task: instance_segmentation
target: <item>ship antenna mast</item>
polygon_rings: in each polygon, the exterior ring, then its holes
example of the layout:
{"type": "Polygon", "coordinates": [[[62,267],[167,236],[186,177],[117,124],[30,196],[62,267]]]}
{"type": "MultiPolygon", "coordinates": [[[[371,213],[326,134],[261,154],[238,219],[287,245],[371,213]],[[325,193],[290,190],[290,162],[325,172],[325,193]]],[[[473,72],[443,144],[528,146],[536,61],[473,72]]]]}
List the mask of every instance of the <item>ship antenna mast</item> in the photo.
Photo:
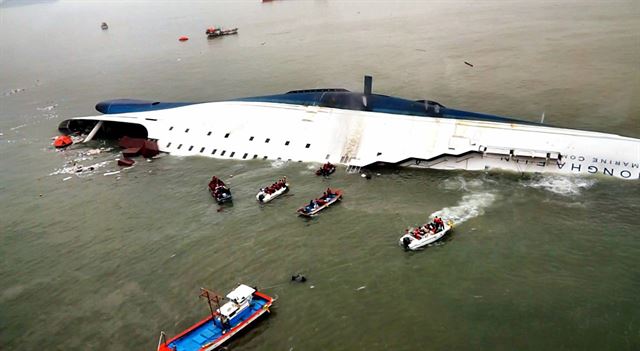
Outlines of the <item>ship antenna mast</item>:
{"type": "Polygon", "coordinates": [[[217,310],[221,309],[220,308],[220,299],[221,297],[216,293],[207,289],[200,287],[201,292],[199,296],[200,297],[206,298],[208,305],[209,306],[212,319],[212,322],[215,317],[215,313],[212,305],[212,301],[214,302],[217,307],[217,310]]]}

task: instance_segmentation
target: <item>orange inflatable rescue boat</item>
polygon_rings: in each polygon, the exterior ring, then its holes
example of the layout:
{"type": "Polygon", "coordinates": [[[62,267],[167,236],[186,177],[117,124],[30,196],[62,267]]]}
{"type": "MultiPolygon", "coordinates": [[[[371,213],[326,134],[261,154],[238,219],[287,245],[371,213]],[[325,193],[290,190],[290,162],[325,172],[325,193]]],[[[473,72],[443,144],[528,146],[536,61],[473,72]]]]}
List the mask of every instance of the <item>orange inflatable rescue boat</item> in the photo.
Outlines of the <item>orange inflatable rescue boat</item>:
{"type": "Polygon", "coordinates": [[[64,148],[74,143],[71,137],[67,135],[63,135],[56,138],[53,144],[56,148],[64,148]]]}
{"type": "Polygon", "coordinates": [[[186,36],[182,36],[177,40],[182,41],[186,41],[190,39],[186,36]]]}

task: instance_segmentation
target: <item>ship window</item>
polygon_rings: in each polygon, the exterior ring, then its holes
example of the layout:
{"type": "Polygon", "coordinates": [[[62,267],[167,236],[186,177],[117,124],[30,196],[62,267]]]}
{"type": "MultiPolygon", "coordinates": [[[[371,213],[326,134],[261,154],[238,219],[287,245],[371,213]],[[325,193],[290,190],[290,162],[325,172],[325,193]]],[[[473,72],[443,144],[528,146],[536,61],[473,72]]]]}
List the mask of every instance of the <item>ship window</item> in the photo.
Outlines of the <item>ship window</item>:
{"type": "Polygon", "coordinates": [[[226,150],[223,150],[220,155],[220,156],[224,156],[224,155],[226,152],[226,150]]]}
{"type": "Polygon", "coordinates": [[[306,144],[305,148],[310,148],[310,145],[312,144],[306,144]]]}
{"type": "Polygon", "coordinates": [[[378,156],[382,155],[382,153],[380,152],[378,152],[377,155],[378,156]]]}
{"type": "Polygon", "coordinates": [[[209,131],[207,134],[207,136],[210,136],[212,133],[212,131],[209,131]]]}
{"type": "Polygon", "coordinates": [[[230,156],[228,157],[233,157],[235,154],[235,152],[231,152],[230,156]]]}
{"type": "Polygon", "coordinates": [[[249,139],[249,141],[253,141],[254,137],[252,135],[249,139]]]}
{"type": "Polygon", "coordinates": [[[174,127],[172,125],[169,129],[169,131],[173,130],[174,127]]]}
{"type": "Polygon", "coordinates": [[[286,146],[290,144],[290,141],[286,141],[285,143],[285,147],[286,146]]]}
{"type": "Polygon", "coordinates": [[[205,149],[205,147],[203,147],[200,149],[200,153],[203,153],[205,149]]]}
{"type": "Polygon", "coordinates": [[[212,153],[210,154],[213,155],[217,152],[217,149],[213,149],[212,153]]]}
{"type": "Polygon", "coordinates": [[[188,151],[190,151],[195,147],[193,145],[189,147],[188,151]]]}
{"type": "Polygon", "coordinates": [[[259,156],[257,154],[254,154],[253,159],[255,159],[259,156]]]}
{"type": "Polygon", "coordinates": [[[188,133],[190,129],[188,127],[185,131],[185,133],[188,133]]]}
{"type": "Polygon", "coordinates": [[[248,154],[249,153],[245,153],[242,158],[245,159],[247,158],[248,154]]]}
{"type": "Polygon", "coordinates": [[[265,160],[269,157],[265,155],[263,158],[263,160],[265,160]]]}
{"type": "Polygon", "coordinates": [[[182,147],[182,143],[181,145],[180,143],[177,149],[180,149],[182,147]]]}
{"type": "Polygon", "coordinates": [[[327,161],[330,157],[330,154],[327,154],[325,158],[327,161]]]}
{"type": "Polygon", "coordinates": [[[166,146],[167,148],[170,147],[171,143],[170,141],[166,146]]]}
{"type": "Polygon", "coordinates": [[[269,143],[270,139],[271,138],[267,138],[265,141],[265,143],[269,143]]]}
{"type": "Polygon", "coordinates": [[[226,133],[224,138],[228,138],[230,134],[231,133],[227,133],[227,135],[226,133]]]}

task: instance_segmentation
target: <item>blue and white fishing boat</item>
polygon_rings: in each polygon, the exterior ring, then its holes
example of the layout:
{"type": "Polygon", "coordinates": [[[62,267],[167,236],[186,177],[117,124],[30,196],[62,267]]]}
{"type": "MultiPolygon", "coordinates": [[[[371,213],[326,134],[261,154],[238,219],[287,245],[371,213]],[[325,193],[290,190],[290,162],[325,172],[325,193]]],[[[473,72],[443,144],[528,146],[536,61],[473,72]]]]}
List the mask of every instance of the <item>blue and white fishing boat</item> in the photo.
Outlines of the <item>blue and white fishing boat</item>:
{"type": "Polygon", "coordinates": [[[207,289],[201,288],[201,297],[206,298],[210,309],[210,315],[171,339],[166,341],[164,332],[161,333],[157,351],[210,351],[218,348],[265,313],[269,313],[269,308],[273,302],[273,298],[246,285],[241,284],[229,293],[226,297],[227,302],[220,306],[221,297],[207,289]]]}
{"type": "Polygon", "coordinates": [[[334,189],[328,188],[326,192],[322,196],[317,199],[311,200],[309,204],[301,207],[297,211],[298,215],[304,217],[311,218],[318,214],[321,211],[342,199],[344,192],[340,189],[334,189]]]}

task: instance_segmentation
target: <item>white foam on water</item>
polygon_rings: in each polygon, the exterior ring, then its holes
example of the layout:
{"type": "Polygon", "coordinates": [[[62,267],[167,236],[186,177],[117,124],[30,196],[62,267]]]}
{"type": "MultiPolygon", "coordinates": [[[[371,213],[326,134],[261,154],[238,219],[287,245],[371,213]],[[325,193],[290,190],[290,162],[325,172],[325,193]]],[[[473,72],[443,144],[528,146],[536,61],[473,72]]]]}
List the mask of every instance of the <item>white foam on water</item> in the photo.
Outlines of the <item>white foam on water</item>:
{"type": "Polygon", "coordinates": [[[276,168],[281,168],[285,166],[288,162],[283,160],[278,160],[271,162],[271,167],[276,168]]]}
{"type": "Polygon", "coordinates": [[[545,175],[538,178],[522,182],[525,187],[529,187],[537,189],[541,189],[549,191],[553,193],[565,196],[575,196],[580,195],[582,191],[591,188],[596,182],[596,180],[592,178],[585,178],[572,176],[550,175],[545,175]]]}
{"type": "Polygon", "coordinates": [[[17,130],[27,126],[27,124],[23,124],[10,128],[11,131],[17,130]]]}
{"type": "Polygon", "coordinates": [[[450,190],[461,190],[468,191],[477,190],[481,189],[484,185],[485,181],[481,179],[472,179],[468,180],[461,176],[456,176],[458,177],[445,179],[443,183],[443,188],[450,190]]]}
{"type": "Polygon", "coordinates": [[[65,167],[58,169],[53,172],[49,174],[50,176],[62,174],[74,174],[78,176],[85,176],[96,173],[95,171],[108,165],[113,164],[113,160],[109,160],[100,162],[87,166],[83,166],[78,164],[65,167]]]}
{"type": "Polygon", "coordinates": [[[490,206],[496,200],[496,195],[488,192],[484,192],[482,193],[475,193],[464,195],[457,206],[450,207],[446,207],[431,214],[430,218],[437,216],[441,217],[445,220],[452,220],[456,226],[470,219],[481,215],[484,213],[484,209],[490,206]]]}
{"type": "Polygon", "coordinates": [[[55,104],[51,105],[43,107],[38,107],[37,110],[42,111],[50,111],[57,107],[58,105],[59,104],[55,104]]]}

